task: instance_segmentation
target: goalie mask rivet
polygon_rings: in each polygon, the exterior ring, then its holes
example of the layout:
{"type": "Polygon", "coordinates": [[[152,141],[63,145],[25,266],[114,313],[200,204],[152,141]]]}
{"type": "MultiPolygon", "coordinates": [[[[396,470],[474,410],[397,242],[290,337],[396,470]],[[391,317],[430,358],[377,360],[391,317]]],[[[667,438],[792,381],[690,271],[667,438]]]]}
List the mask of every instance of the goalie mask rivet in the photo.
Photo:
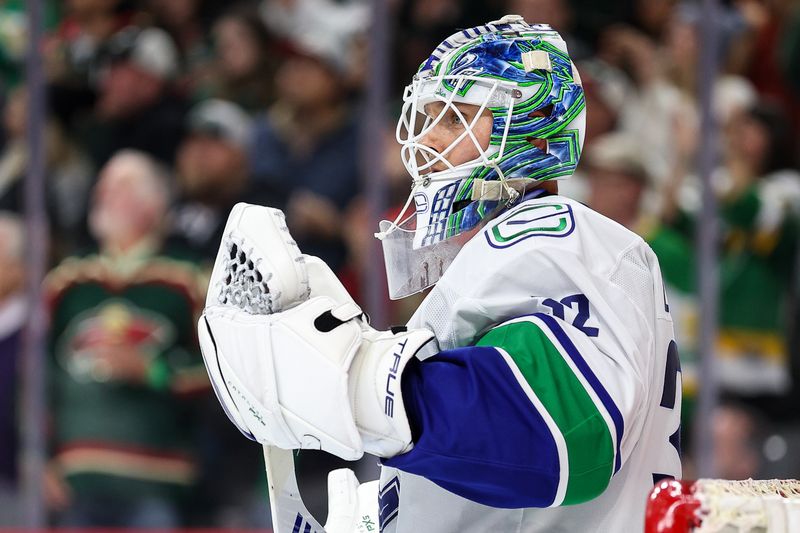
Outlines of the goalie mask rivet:
{"type": "Polygon", "coordinates": [[[423,187],[427,187],[430,186],[431,182],[432,181],[430,177],[427,177],[423,179],[422,183],[423,187]]]}

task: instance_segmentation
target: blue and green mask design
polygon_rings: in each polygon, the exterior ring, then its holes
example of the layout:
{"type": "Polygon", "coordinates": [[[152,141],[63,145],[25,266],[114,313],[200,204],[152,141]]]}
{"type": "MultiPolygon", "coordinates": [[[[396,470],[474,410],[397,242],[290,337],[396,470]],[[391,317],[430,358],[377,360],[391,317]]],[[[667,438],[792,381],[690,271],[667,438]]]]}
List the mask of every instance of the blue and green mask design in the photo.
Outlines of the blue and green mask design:
{"type": "Polygon", "coordinates": [[[406,233],[414,250],[439,243],[474,228],[504,208],[535,182],[568,177],[574,172],[579,160],[585,129],[585,97],[576,69],[559,34],[546,25],[529,25],[518,16],[510,15],[498,21],[460,31],[445,39],[422,64],[405,92],[403,111],[396,130],[403,161],[413,180],[413,189],[404,211],[377,236],[383,239],[394,230],[406,233]],[[447,146],[435,146],[431,141],[446,122],[461,126],[447,146]],[[491,114],[492,126],[488,138],[478,138],[475,129],[479,119],[491,114]],[[478,154],[469,161],[458,160],[463,153],[478,154]]]}

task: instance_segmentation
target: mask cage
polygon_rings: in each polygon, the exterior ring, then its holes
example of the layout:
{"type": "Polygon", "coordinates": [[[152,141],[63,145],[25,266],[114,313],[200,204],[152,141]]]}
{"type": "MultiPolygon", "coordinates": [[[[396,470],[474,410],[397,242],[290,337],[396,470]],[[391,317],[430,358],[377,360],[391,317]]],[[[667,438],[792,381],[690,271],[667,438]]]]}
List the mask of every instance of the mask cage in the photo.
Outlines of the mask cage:
{"type": "Polygon", "coordinates": [[[512,123],[516,101],[523,97],[516,83],[498,79],[459,74],[417,78],[405,89],[403,108],[396,130],[396,137],[401,146],[401,158],[412,179],[412,189],[404,206],[394,221],[382,220],[376,237],[382,241],[385,259],[390,298],[399,299],[421,291],[435,284],[454,259],[467,239],[457,237],[488,219],[518,197],[518,192],[508,185],[498,163],[504,157],[509,129],[512,123]],[[439,153],[422,142],[450,112],[460,119],[464,129],[439,153]],[[494,170],[507,194],[499,202],[497,194],[477,197],[466,189],[472,182],[470,178],[478,168],[494,170]],[[489,142],[486,148],[482,147],[473,131],[478,120],[488,109],[493,115],[492,138],[501,138],[499,143],[489,142]],[[460,142],[471,142],[479,155],[474,159],[454,166],[447,157],[460,142]],[[479,106],[475,117],[469,122],[459,108],[458,103],[479,106]],[[443,104],[434,117],[425,114],[425,107],[435,101],[443,104]],[[432,171],[436,163],[442,163],[447,169],[432,171]],[[478,209],[472,212],[464,207],[470,204],[477,204],[478,209]]]}
{"type": "MultiPolygon", "coordinates": [[[[405,90],[401,115],[396,128],[396,138],[401,147],[401,158],[413,181],[417,182],[423,177],[432,181],[462,177],[469,171],[480,166],[493,166],[493,159],[499,154],[501,158],[506,146],[504,139],[499,146],[491,144],[484,150],[473,132],[478,120],[488,109],[494,114],[505,113],[503,139],[507,134],[513,113],[515,85],[506,81],[466,75],[428,77],[415,79],[405,90]],[[464,124],[464,129],[449,145],[439,152],[427,146],[422,142],[451,112],[464,124]],[[447,156],[465,139],[472,143],[479,155],[474,159],[458,165],[452,165],[447,156]],[[468,121],[458,107],[459,103],[476,105],[479,109],[472,121],[468,121]],[[440,101],[443,105],[435,116],[429,116],[424,112],[427,105],[440,101]],[[433,167],[438,163],[444,164],[447,169],[434,172],[433,167]]],[[[492,130],[492,135],[500,133],[492,130]]]]}
{"type": "MultiPolygon", "coordinates": [[[[464,181],[477,168],[494,168],[503,180],[498,164],[506,148],[505,139],[499,144],[489,143],[485,149],[478,140],[474,131],[477,122],[487,110],[492,112],[492,137],[499,134],[503,140],[511,124],[515,98],[520,95],[514,83],[502,80],[459,74],[459,75],[416,78],[405,90],[403,109],[396,130],[396,137],[401,146],[401,158],[412,179],[412,189],[405,206],[394,222],[396,226],[402,221],[413,201],[417,218],[417,231],[414,247],[418,248],[456,235],[459,229],[453,227],[453,200],[457,194],[463,197],[466,191],[459,190],[469,183],[464,181]],[[463,129],[440,153],[422,142],[451,112],[463,125],[463,129]],[[447,156],[462,142],[472,143],[478,155],[475,159],[458,165],[452,165],[447,156]],[[473,119],[468,121],[457,104],[471,104],[479,107],[473,119]],[[425,107],[435,102],[443,104],[433,117],[425,114],[425,107]],[[445,166],[444,170],[432,171],[437,162],[445,166]],[[502,120],[497,120],[497,113],[502,113],[502,120]],[[421,204],[426,203],[430,211],[421,204]]],[[[391,226],[380,231],[379,238],[396,229],[391,226]]]]}

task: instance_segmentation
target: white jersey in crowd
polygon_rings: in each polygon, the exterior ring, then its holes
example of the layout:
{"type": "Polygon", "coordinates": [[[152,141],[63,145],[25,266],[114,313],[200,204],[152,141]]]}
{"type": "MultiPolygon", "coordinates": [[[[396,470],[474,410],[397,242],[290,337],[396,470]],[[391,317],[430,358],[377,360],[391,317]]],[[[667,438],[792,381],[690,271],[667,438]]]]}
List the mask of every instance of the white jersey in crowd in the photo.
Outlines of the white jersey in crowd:
{"type": "Polygon", "coordinates": [[[643,525],[646,498],[655,481],[665,477],[680,477],[679,438],[680,382],[677,350],[657,259],[646,243],[637,235],[575,201],[559,196],[547,196],[521,202],[499,215],[468,242],[407,325],[432,329],[443,352],[409,367],[404,374],[404,395],[415,432],[414,450],[385,461],[380,480],[381,531],[396,533],[452,532],[605,532],[638,531],[643,525]]]}

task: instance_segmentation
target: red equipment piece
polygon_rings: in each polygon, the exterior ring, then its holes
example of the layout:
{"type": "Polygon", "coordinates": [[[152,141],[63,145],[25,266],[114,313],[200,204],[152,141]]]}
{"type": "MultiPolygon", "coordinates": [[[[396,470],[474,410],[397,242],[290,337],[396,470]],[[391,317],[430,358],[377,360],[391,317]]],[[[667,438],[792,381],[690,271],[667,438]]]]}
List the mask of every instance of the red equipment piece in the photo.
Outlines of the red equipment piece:
{"type": "Polygon", "coordinates": [[[660,481],[652,490],[648,498],[645,519],[645,533],[688,533],[700,525],[701,519],[697,514],[700,504],[694,493],[695,481],[673,480],[660,481]]]}

